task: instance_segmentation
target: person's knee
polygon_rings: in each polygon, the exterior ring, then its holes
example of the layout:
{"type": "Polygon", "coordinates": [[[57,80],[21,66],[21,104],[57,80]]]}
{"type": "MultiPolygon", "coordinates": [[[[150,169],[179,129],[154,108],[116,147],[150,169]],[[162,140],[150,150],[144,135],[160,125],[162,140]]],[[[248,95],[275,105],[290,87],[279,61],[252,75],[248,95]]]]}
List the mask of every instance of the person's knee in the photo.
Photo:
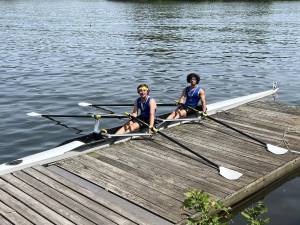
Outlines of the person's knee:
{"type": "Polygon", "coordinates": [[[185,110],[181,110],[179,113],[179,116],[182,117],[186,117],[186,111],[185,110]]]}
{"type": "Polygon", "coordinates": [[[125,130],[129,130],[130,126],[129,124],[125,124],[124,127],[125,130]]]}
{"type": "Polygon", "coordinates": [[[132,123],[130,126],[130,130],[131,132],[136,130],[140,128],[140,125],[137,123],[132,123]]]}
{"type": "Polygon", "coordinates": [[[170,115],[166,118],[169,119],[174,119],[175,115],[176,117],[176,112],[171,112],[173,113],[169,114],[170,115]]]}

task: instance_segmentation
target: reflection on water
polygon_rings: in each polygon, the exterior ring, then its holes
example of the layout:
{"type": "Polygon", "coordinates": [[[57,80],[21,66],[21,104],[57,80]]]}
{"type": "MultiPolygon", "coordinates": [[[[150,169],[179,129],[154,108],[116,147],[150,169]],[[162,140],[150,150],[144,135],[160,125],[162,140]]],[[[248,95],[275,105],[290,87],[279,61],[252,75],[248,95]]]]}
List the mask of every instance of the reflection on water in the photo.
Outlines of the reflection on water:
{"type": "MultiPolygon", "coordinates": [[[[41,113],[80,114],[91,111],[76,106],[79,101],[110,103],[132,102],[137,97],[135,91],[137,84],[147,82],[151,87],[151,95],[161,102],[173,102],[179,95],[180,90],[185,86],[185,75],[190,72],[200,73],[202,77],[202,86],[206,89],[208,103],[269,89],[274,80],[280,83],[280,100],[292,104],[300,104],[300,98],[298,92],[300,82],[299,77],[300,2],[238,2],[158,1],[154,2],[116,1],[38,1],[34,0],[26,1],[0,1],[0,95],[1,142],[0,147],[1,154],[0,163],[53,147],[76,134],[61,126],[57,126],[46,120],[25,117],[26,112],[36,111],[41,113]]],[[[62,122],[88,132],[93,128],[93,121],[86,119],[78,120],[65,118],[62,122]]],[[[103,127],[115,126],[123,122],[118,120],[102,121],[103,127]]],[[[130,108],[117,108],[117,112],[130,111],[130,108]]],[[[166,110],[158,109],[162,113],[166,110]]]]}
{"type": "Polygon", "coordinates": [[[298,191],[300,183],[300,169],[289,176],[275,182],[271,185],[263,189],[258,193],[257,193],[252,196],[246,201],[238,205],[233,209],[236,214],[231,224],[243,224],[243,220],[239,212],[244,210],[248,207],[254,204],[259,200],[263,201],[265,205],[268,209],[268,213],[266,214],[270,219],[270,224],[275,225],[283,225],[281,224],[290,225],[299,225],[299,211],[297,206],[299,201],[299,195],[298,191]]]}

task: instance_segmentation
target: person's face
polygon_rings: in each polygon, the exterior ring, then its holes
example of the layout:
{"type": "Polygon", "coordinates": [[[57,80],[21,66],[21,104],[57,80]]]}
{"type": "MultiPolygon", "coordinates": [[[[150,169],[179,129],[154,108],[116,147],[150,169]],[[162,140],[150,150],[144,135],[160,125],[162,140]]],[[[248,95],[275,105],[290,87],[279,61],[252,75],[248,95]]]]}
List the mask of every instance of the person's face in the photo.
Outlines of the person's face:
{"type": "Polygon", "coordinates": [[[148,93],[148,88],[144,87],[140,87],[138,90],[139,95],[143,98],[143,97],[147,97],[148,93]]]}
{"type": "Polygon", "coordinates": [[[194,77],[192,77],[190,81],[191,85],[193,86],[197,84],[197,79],[194,77]]]}

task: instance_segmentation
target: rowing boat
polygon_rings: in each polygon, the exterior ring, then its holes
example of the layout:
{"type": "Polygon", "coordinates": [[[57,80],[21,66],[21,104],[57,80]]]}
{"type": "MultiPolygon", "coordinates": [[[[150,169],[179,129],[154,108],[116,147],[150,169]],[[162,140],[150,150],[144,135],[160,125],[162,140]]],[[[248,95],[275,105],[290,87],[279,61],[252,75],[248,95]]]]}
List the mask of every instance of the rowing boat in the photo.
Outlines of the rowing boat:
{"type": "MultiPolygon", "coordinates": [[[[94,129],[92,133],[79,137],[68,140],[62,143],[57,147],[32,155],[5,163],[0,166],[0,175],[6,174],[15,171],[36,165],[41,165],[50,163],[55,161],[74,156],[87,153],[93,151],[97,149],[104,148],[116,143],[127,141],[138,136],[147,136],[143,134],[139,135],[138,134],[130,135],[118,136],[101,134],[101,132],[94,132],[98,129],[94,129]]],[[[207,105],[207,115],[213,115],[219,112],[225,111],[256,100],[275,94],[279,90],[276,87],[270,90],[236,98],[207,105]]],[[[159,129],[165,129],[172,126],[176,126],[181,124],[190,122],[196,120],[201,120],[201,117],[191,118],[175,120],[174,121],[166,120],[165,119],[168,114],[166,114],[159,116],[160,122],[159,129]]],[[[108,134],[114,134],[120,127],[115,127],[107,130],[108,134]]],[[[99,126],[99,123],[95,127],[99,126]]]]}

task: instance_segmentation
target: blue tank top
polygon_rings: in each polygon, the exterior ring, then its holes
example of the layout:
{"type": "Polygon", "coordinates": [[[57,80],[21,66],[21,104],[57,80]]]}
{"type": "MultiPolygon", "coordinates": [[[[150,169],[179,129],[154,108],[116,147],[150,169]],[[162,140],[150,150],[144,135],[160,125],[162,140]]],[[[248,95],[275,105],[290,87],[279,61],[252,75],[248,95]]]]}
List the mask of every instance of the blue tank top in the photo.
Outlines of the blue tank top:
{"type": "Polygon", "coordinates": [[[150,100],[152,99],[149,95],[147,99],[145,102],[142,102],[142,101],[141,97],[137,98],[136,103],[137,107],[140,111],[140,113],[139,117],[140,117],[145,120],[147,121],[150,120],[150,100]]]}
{"type": "Polygon", "coordinates": [[[195,108],[197,107],[200,100],[199,93],[200,93],[200,89],[201,89],[199,85],[198,85],[193,88],[190,86],[189,86],[185,88],[186,100],[184,104],[184,106],[189,106],[195,108]]]}

